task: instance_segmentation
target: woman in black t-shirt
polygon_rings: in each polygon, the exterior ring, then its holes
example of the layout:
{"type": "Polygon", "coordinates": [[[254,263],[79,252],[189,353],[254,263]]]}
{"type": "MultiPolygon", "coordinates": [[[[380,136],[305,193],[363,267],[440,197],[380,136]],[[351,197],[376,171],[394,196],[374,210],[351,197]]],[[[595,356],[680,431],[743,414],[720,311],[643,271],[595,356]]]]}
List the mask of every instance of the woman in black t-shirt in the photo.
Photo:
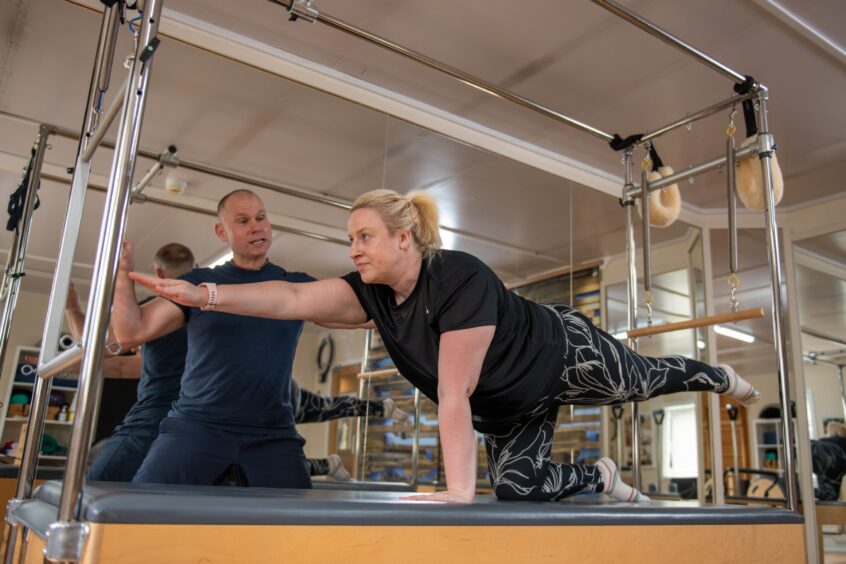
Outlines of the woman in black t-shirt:
{"type": "Polygon", "coordinates": [[[474,500],[477,443],[474,428],[484,433],[493,490],[499,499],[556,500],[578,493],[603,492],[623,501],[649,501],[645,496],[621,481],[616,463],[604,457],[596,464],[556,464],[549,459],[558,408],[562,404],[605,405],[644,400],[663,394],[684,391],[710,391],[727,395],[745,404],[757,400],[758,392],[728,366],[714,367],[680,356],[653,358],[638,355],[595,326],[579,312],[566,306],[547,307],[530,302],[506,290],[491,269],[470,254],[439,249],[438,214],[434,199],[418,192],[404,196],[390,190],[378,190],[359,196],[349,217],[350,254],[357,271],[340,278],[301,284],[274,282],[205,288],[180,281],[164,281],[132,275],[136,280],[169,299],[190,306],[218,309],[227,312],[283,319],[301,319],[334,326],[368,326],[378,328],[387,349],[401,373],[439,406],[438,415],[448,490],[410,499],[468,502],[474,500]]]}

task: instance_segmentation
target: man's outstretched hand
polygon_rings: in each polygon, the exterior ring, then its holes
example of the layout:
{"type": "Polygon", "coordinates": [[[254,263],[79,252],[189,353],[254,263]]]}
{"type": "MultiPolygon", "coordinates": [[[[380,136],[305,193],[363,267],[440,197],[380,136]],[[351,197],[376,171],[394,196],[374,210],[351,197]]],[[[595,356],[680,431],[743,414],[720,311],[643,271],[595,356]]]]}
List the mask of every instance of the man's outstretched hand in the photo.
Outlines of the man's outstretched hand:
{"type": "Polygon", "coordinates": [[[142,275],[134,272],[130,272],[129,277],[143,286],[159,295],[179,304],[191,307],[201,307],[207,304],[209,299],[208,290],[204,287],[196,286],[184,280],[168,279],[164,279],[142,275]]]}

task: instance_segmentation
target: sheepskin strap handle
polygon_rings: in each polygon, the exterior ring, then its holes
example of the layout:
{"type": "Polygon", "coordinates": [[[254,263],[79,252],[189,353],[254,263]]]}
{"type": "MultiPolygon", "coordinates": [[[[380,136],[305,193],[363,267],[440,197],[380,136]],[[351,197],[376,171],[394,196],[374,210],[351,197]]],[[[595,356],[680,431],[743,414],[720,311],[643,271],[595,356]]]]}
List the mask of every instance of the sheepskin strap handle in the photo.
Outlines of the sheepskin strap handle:
{"type": "Polygon", "coordinates": [[[664,166],[664,164],[658,153],[654,142],[652,142],[649,147],[649,155],[652,162],[652,170],[656,172],[659,168],[664,166]]]}
{"type": "Polygon", "coordinates": [[[746,137],[748,138],[756,135],[758,131],[756,119],[755,104],[753,100],[745,100],[742,104],[744,119],[746,130],[746,137]]]}
{"type": "MultiPolygon", "coordinates": [[[[747,138],[757,134],[757,123],[755,118],[754,103],[752,100],[745,100],[742,104],[747,135],[747,138]]],[[[740,83],[734,85],[734,91],[740,95],[744,95],[750,92],[755,88],[757,83],[752,76],[746,75],[744,82],[740,83]]]]}

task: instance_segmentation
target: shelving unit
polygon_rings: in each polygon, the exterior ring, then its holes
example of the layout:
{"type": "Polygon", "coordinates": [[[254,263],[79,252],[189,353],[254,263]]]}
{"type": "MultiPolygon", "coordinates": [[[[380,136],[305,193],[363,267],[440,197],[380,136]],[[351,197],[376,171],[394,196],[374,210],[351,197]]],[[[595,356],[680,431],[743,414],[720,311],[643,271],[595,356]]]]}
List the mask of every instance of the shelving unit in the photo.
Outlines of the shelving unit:
{"type": "MultiPolygon", "coordinates": [[[[362,479],[372,481],[398,481],[426,485],[445,485],[445,476],[439,435],[436,404],[421,394],[419,401],[420,423],[418,433],[418,454],[415,459],[414,439],[415,388],[400,374],[371,380],[369,389],[370,399],[384,399],[389,397],[395,401],[398,407],[413,416],[411,422],[404,424],[369,418],[360,424],[362,457],[356,460],[362,479]]],[[[391,368],[393,364],[384,348],[377,332],[372,332],[369,351],[365,351],[367,369],[373,371],[391,368]]],[[[481,435],[478,435],[479,442],[477,479],[481,488],[489,487],[486,455],[481,435]]],[[[362,398],[367,398],[366,384],[362,398]]]]}
{"type": "Polygon", "coordinates": [[[754,429],[755,447],[754,451],[756,468],[775,470],[781,473],[783,472],[782,461],[784,456],[781,423],[780,419],[759,419],[754,421],[754,429]]]}
{"type": "Polygon", "coordinates": [[[559,410],[556,431],[554,432],[551,459],[556,462],[586,464],[593,463],[601,457],[601,445],[600,441],[601,423],[601,407],[563,406],[559,410]]]}
{"type": "MultiPolygon", "coordinates": [[[[28,408],[25,415],[9,415],[10,401],[13,395],[20,393],[26,394],[31,398],[33,391],[39,352],[39,348],[18,346],[15,353],[16,366],[14,379],[10,381],[3,397],[2,419],[0,419],[0,447],[12,442],[19,443],[28,420],[28,408]]],[[[72,421],[58,421],[55,413],[52,418],[45,419],[45,434],[54,438],[61,447],[66,448],[69,441],[72,421]]],[[[77,390],[76,381],[64,378],[60,375],[53,380],[52,393],[60,393],[64,395],[69,412],[73,413],[76,400],[77,390]]],[[[49,463],[60,463],[66,460],[66,455],[40,454],[38,460],[49,463]]],[[[0,455],[0,459],[7,463],[16,463],[16,457],[22,453],[17,449],[9,453],[0,455]]]]}

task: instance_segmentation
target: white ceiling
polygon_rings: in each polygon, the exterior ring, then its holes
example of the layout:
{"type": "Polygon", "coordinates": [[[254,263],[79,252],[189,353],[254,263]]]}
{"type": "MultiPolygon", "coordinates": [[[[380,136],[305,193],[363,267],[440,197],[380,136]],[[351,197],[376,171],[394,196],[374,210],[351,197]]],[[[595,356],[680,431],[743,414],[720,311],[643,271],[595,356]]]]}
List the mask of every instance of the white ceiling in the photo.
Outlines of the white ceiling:
{"type": "MultiPolygon", "coordinates": [[[[348,200],[371,188],[427,189],[441,202],[444,224],[475,236],[455,236],[454,246],[479,255],[511,284],[545,271],[622,253],[624,216],[614,196],[479,149],[343,99],[164,37],[155,58],[141,144],[154,153],[177,144],[180,156],[293,187],[348,200]]],[[[527,5],[499,0],[476,2],[357,0],[315,0],[321,10],[609,132],[626,135],[655,128],[731,95],[732,82],[589,2],[547,1],[527,5]]],[[[846,176],[846,115],[841,108],[846,85],[845,62],[824,51],[750,0],[641,0],[624,4],[738,71],[755,76],[771,88],[770,123],[786,179],[785,207],[842,195],[846,176]]],[[[619,178],[620,158],[601,141],[522,108],[489,97],[419,65],[320,24],[289,23],[284,9],[265,0],[234,2],[166,0],[169,14],[195,18],[198,26],[216,26],[425,103],[619,178]]],[[[23,0],[0,4],[0,110],[79,130],[101,16],[90,9],[59,0],[23,0]]],[[[212,234],[213,218],[148,203],[131,207],[127,237],[138,244],[139,268],[148,268],[156,247],[175,239],[187,243],[204,263],[225,250],[212,234]]],[[[25,288],[47,291],[69,187],[59,182],[44,181],[41,191],[42,208],[36,212],[25,288]]],[[[349,270],[345,247],[282,232],[274,242],[273,261],[326,278],[349,270]]],[[[679,169],[715,156],[723,150],[726,112],[657,140],[664,161],[679,169]]],[[[310,225],[344,236],[345,211],[262,190],[262,194],[278,225],[310,225]]],[[[0,116],[0,202],[17,185],[19,161],[29,152],[36,126],[0,116]]],[[[768,306],[766,259],[762,235],[743,235],[744,307],[768,306]]],[[[833,0],[808,3],[793,0],[781,2],[840,45],[846,44],[846,3],[833,0]]],[[[74,275],[80,283],[90,274],[104,196],[92,190],[88,197],[74,275]]],[[[723,176],[714,172],[682,188],[686,205],[716,211],[723,206],[723,176]]],[[[189,181],[187,196],[210,205],[239,184],[183,169],[170,172],[189,181]]],[[[46,166],[55,172],[72,165],[77,144],[54,136],[46,166]]],[[[686,237],[691,226],[679,222],[670,228],[652,231],[655,244],[686,237]]],[[[122,60],[131,47],[126,32],[121,34],[111,96],[122,80],[122,60]]],[[[93,162],[98,177],[107,176],[111,153],[105,149],[93,162]]],[[[718,300],[725,300],[723,258],[715,258],[718,300]]],[[[749,322],[748,329],[766,339],[769,321],[749,322]]],[[[139,158],[136,179],[152,164],[139,158]]],[[[0,248],[9,248],[10,235],[0,234],[0,248]]],[[[164,186],[164,173],[154,181],[151,191],[164,186]]],[[[724,248],[726,240],[714,240],[713,249],[724,248]]]]}

